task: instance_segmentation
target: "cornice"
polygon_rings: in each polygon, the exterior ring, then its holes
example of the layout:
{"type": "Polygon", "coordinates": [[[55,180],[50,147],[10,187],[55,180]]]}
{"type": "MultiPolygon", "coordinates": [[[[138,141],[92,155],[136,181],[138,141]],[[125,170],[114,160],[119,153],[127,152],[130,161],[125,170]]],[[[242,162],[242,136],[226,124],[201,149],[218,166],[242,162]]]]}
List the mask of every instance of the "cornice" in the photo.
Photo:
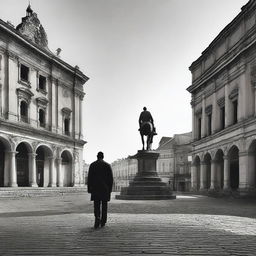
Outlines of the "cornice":
{"type": "Polygon", "coordinates": [[[73,139],[73,138],[62,135],[45,130],[38,129],[18,122],[12,122],[8,120],[0,119],[0,123],[2,128],[6,128],[8,131],[12,130],[16,132],[22,136],[22,132],[23,133],[34,137],[37,136],[37,138],[47,139],[54,142],[56,140],[61,142],[62,143],[66,144],[82,146],[87,143],[86,141],[73,139]]]}
{"type": "MultiPolygon", "coordinates": [[[[238,52],[234,54],[229,53],[229,55],[226,59],[226,60],[219,63],[219,62],[208,69],[204,74],[200,76],[198,80],[194,81],[192,85],[187,88],[187,89],[191,94],[196,89],[200,87],[204,84],[206,83],[214,77],[219,74],[224,70],[226,70],[227,66],[230,65],[251,47],[256,45],[256,37],[250,44],[246,46],[238,52]]],[[[245,71],[245,64],[244,64],[239,68],[241,68],[237,73],[229,75],[228,77],[228,81],[230,81],[235,78],[243,72],[245,71]]]]}
{"type": "Polygon", "coordinates": [[[215,149],[217,144],[219,147],[223,146],[229,143],[234,142],[234,138],[230,136],[224,139],[224,136],[221,142],[214,142],[214,140],[223,136],[228,135],[232,132],[234,132],[240,130],[242,131],[237,135],[236,136],[236,141],[238,141],[247,137],[250,136],[250,132],[245,132],[245,129],[250,126],[250,125],[255,124],[255,118],[253,117],[242,121],[234,125],[230,126],[226,128],[225,129],[196,141],[192,142],[193,150],[193,155],[195,151],[196,153],[201,152],[205,150],[206,149],[208,150],[215,149]]]}
{"type": "Polygon", "coordinates": [[[28,47],[32,49],[42,56],[43,56],[48,59],[48,61],[55,63],[56,65],[61,67],[74,75],[75,75],[81,80],[83,84],[89,80],[89,78],[80,71],[77,67],[73,67],[59,58],[53,54],[50,53],[46,50],[40,47],[34,43],[30,41],[17,32],[17,30],[0,19],[0,29],[4,30],[7,33],[15,38],[19,41],[26,45],[28,47]]]}
{"type": "Polygon", "coordinates": [[[244,19],[244,16],[248,15],[248,13],[253,11],[256,7],[255,2],[254,0],[250,0],[247,4],[242,7],[240,12],[228,25],[224,27],[221,31],[209,45],[201,54],[201,55],[198,59],[193,62],[189,68],[191,71],[197,66],[200,65],[201,61],[204,59],[207,54],[211,53],[212,49],[214,49],[219,42],[221,40],[229,35],[231,30],[234,29],[235,26],[244,19]]]}

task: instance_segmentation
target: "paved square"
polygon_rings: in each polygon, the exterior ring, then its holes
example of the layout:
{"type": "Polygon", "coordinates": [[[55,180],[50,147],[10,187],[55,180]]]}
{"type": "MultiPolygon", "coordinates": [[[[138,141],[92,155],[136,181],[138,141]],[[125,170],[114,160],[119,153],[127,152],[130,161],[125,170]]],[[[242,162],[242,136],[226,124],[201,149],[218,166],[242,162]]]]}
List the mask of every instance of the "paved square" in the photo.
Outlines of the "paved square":
{"type": "Polygon", "coordinates": [[[113,199],[109,206],[109,214],[107,227],[96,230],[92,228],[94,220],[92,212],[92,205],[87,194],[80,194],[71,196],[1,199],[0,206],[0,255],[139,255],[256,255],[256,207],[255,200],[221,199],[210,198],[199,196],[178,196],[177,200],[161,201],[123,201],[113,199]]]}

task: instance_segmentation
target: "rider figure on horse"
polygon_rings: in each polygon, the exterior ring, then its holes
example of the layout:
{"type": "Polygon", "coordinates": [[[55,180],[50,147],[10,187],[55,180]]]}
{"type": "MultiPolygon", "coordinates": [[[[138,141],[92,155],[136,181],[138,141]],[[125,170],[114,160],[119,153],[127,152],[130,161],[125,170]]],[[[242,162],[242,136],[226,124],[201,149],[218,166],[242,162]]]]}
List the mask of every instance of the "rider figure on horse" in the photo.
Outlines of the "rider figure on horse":
{"type": "Polygon", "coordinates": [[[139,120],[139,127],[140,125],[139,132],[143,126],[146,122],[150,122],[152,124],[153,128],[154,135],[156,135],[156,130],[154,125],[154,121],[152,116],[150,112],[148,111],[146,107],[144,107],[143,110],[140,115],[139,120]]]}
{"type": "Polygon", "coordinates": [[[157,135],[154,124],[154,121],[151,114],[147,109],[145,106],[143,109],[143,113],[142,111],[139,118],[139,123],[140,127],[139,129],[143,146],[142,150],[144,150],[144,136],[147,136],[147,145],[146,149],[151,151],[151,147],[153,142],[153,136],[156,135],[157,135]]]}

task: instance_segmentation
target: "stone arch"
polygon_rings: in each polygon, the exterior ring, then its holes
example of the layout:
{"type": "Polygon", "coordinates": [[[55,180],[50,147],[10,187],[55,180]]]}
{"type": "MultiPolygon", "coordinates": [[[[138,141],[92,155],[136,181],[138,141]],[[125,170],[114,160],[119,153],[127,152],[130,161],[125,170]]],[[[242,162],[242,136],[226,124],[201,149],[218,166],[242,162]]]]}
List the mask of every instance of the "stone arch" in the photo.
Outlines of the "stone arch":
{"type": "Polygon", "coordinates": [[[236,146],[238,145],[233,145],[229,148],[228,155],[230,167],[230,186],[232,190],[237,190],[239,187],[239,148],[236,146]]]}
{"type": "Polygon", "coordinates": [[[211,165],[212,157],[210,153],[208,151],[204,156],[203,161],[205,165],[205,169],[203,170],[205,170],[204,179],[204,188],[206,189],[210,189],[211,181],[211,165]]]}
{"type": "Polygon", "coordinates": [[[73,157],[71,152],[70,151],[70,150],[65,149],[61,152],[60,156],[61,160],[61,175],[60,179],[62,180],[63,186],[69,187],[72,186],[73,180],[73,157]]]}
{"type": "Polygon", "coordinates": [[[12,148],[9,140],[3,136],[0,136],[0,187],[7,186],[8,184],[9,175],[8,160],[8,152],[10,152],[12,148]]]}
{"type": "Polygon", "coordinates": [[[200,156],[199,155],[195,155],[193,158],[193,160],[192,164],[195,165],[199,165],[201,161],[200,156]]]}
{"type": "Polygon", "coordinates": [[[227,148],[228,156],[229,154],[229,153],[232,149],[237,148],[240,153],[241,149],[241,146],[238,142],[234,142],[234,143],[228,145],[227,148]]]}
{"type": "Polygon", "coordinates": [[[216,170],[215,181],[215,185],[217,189],[223,189],[224,185],[224,153],[222,148],[221,148],[217,150],[214,157],[214,160],[216,164],[216,170]]]}
{"type": "Polygon", "coordinates": [[[16,147],[16,152],[17,152],[16,156],[17,176],[17,185],[20,186],[28,186],[30,185],[29,174],[30,164],[29,164],[31,160],[30,156],[33,152],[32,147],[29,142],[25,141],[21,141],[16,147]]]}
{"type": "Polygon", "coordinates": [[[200,155],[195,155],[194,158],[193,163],[194,167],[193,182],[192,187],[194,187],[194,189],[199,190],[200,186],[200,166],[201,160],[199,156],[200,155]]]}
{"type": "Polygon", "coordinates": [[[39,144],[36,148],[36,177],[37,185],[40,187],[47,187],[50,181],[50,165],[53,154],[52,150],[48,145],[44,144],[39,144]]]}

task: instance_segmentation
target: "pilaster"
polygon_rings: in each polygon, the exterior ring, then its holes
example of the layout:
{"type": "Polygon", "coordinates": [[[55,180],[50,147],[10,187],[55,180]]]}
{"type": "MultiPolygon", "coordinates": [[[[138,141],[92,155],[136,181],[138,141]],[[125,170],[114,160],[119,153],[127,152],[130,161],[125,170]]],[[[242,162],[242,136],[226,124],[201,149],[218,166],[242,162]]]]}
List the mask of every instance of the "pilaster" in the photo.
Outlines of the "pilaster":
{"type": "Polygon", "coordinates": [[[57,186],[59,187],[63,187],[63,180],[61,168],[62,159],[61,158],[57,158],[56,160],[57,168],[57,186]]]}
{"type": "Polygon", "coordinates": [[[203,160],[200,164],[200,189],[201,191],[206,190],[206,183],[207,179],[206,170],[207,172],[206,168],[206,164],[203,160]]]}
{"type": "Polygon", "coordinates": [[[229,191],[230,189],[230,161],[228,156],[226,155],[227,156],[223,156],[224,162],[224,184],[223,189],[229,191]]]}
{"type": "Polygon", "coordinates": [[[211,183],[210,190],[216,190],[216,173],[217,169],[216,167],[217,163],[216,160],[211,160],[211,183]]]}
{"type": "Polygon", "coordinates": [[[10,152],[5,152],[10,155],[10,175],[9,186],[11,187],[15,187],[19,186],[17,184],[17,178],[16,161],[16,153],[18,152],[14,151],[8,151],[10,152]]]}
{"type": "Polygon", "coordinates": [[[48,157],[49,163],[49,185],[47,186],[52,187],[56,187],[56,173],[54,169],[54,158],[52,157],[48,157]]]}

